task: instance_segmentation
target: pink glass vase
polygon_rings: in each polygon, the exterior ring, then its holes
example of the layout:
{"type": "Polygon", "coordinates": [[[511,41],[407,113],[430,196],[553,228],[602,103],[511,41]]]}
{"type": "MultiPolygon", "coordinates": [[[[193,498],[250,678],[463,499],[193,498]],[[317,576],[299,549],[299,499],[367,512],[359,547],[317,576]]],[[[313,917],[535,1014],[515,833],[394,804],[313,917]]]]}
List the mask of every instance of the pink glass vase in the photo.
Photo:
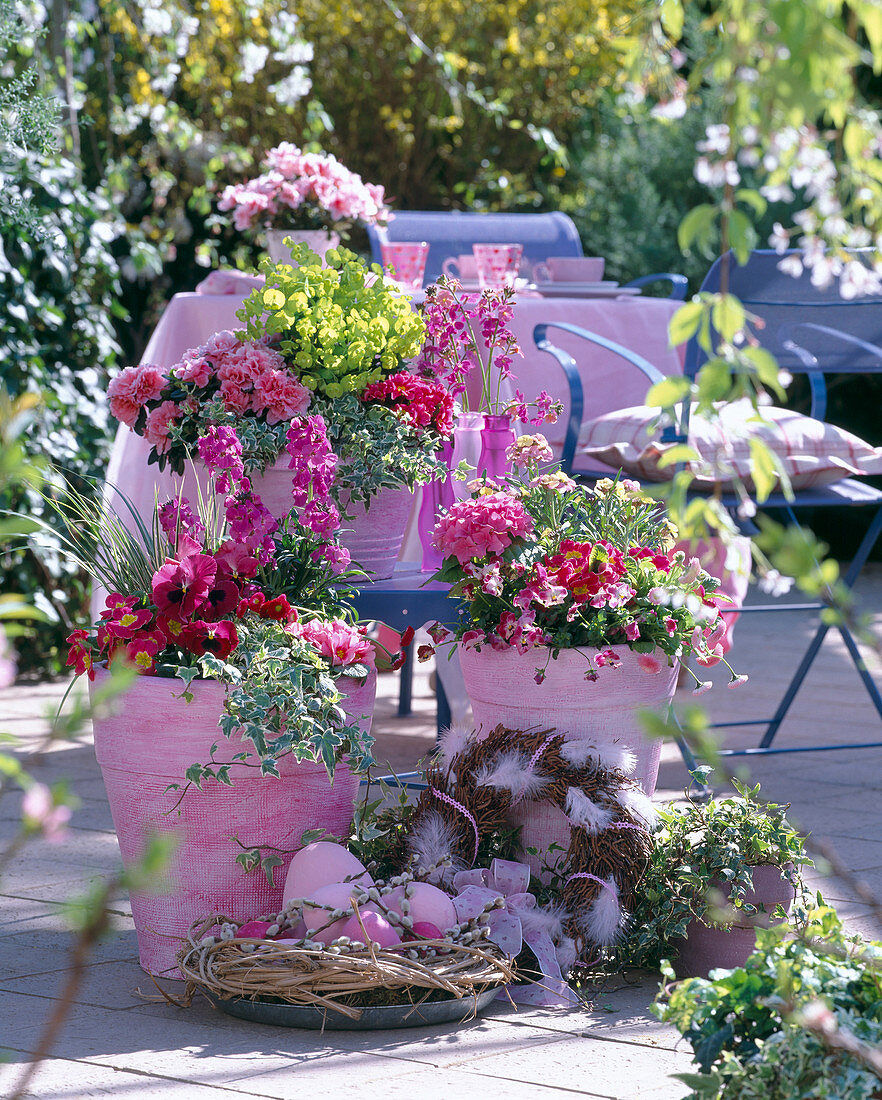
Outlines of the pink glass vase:
{"type": "Polygon", "coordinates": [[[484,424],[484,414],[479,412],[462,412],[457,418],[454,435],[453,454],[451,461],[451,470],[455,472],[463,460],[475,471],[467,480],[452,479],[453,490],[455,498],[460,501],[469,499],[468,483],[476,474],[482,446],[481,434],[484,424]]]}
{"type": "Polygon", "coordinates": [[[422,549],[422,570],[433,572],[441,567],[444,557],[432,544],[432,535],[434,527],[441,510],[447,509],[456,501],[450,472],[452,468],[453,452],[453,441],[447,441],[442,444],[440,455],[447,468],[446,478],[422,485],[422,500],[418,520],[418,532],[422,549]]]}
{"type": "Polygon", "coordinates": [[[498,414],[486,414],[484,418],[484,426],[481,430],[481,450],[477,468],[479,475],[483,474],[492,479],[502,478],[511,472],[511,464],[506,452],[509,446],[515,442],[516,437],[511,425],[511,419],[508,415],[498,414]]]}

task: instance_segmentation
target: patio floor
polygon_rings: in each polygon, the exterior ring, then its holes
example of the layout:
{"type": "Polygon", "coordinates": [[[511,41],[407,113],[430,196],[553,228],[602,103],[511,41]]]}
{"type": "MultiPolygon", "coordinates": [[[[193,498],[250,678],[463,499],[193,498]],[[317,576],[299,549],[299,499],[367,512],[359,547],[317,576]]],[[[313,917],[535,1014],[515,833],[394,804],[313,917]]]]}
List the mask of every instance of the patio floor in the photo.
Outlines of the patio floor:
{"type": "MultiPolygon", "coordinates": [[[[126,899],[118,899],[112,915],[113,933],[95,949],[51,1056],[34,1074],[29,1096],[77,1099],[96,1096],[199,1099],[224,1095],[286,1099],[306,1091],[316,1100],[357,1094],[366,1100],[465,1095],[481,1088],[499,1089],[506,1099],[578,1097],[673,1100],[689,1091],[668,1075],[691,1069],[691,1052],[672,1029],[655,1021],[647,1011],[658,985],[654,974],[636,973],[611,978],[586,1010],[513,1009],[501,1001],[487,1014],[466,1024],[379,1032],[308,1032],[234,1021],[199,999],[187,1010],[142,999],[157,992],[137,964],[137,948],[126,899]]],[[[47,753],[37,772],[44,782],[66,777],[81,800],[69,836],[61,845],[35,841],[13,859],[0,880],[0,1043],[10,1062],[0,1068],[0,1096],[12,1093],[69,976],[73,939],[57,906],[118,865],[118,851],[100,775],[87,735],[47,753]]],[[[749,759],[750,777],[761,780],[765,796],[792,804],[792,817],[803,830],[831,840],[846,865],[882,896],[882,748],[857,751],[789,754],[749,759]]],[[[808,615],[787,615],[749,614],[737,626],[732,661],[751,681],[738,691],[715,690],[701,699],[715,721],[770,715],[811,632],[808,615]]],[[[799,695],[778,736],[781,745],[882,739],[881,724],[837,636],[829,635],[807,685],[799,695]]],[[[396,676],[382,676],[375,720],[379,758],[399,771],[412,770],[433,743],[433,700],[424,668],[416,678],[413,715],[396,717],[396,676]]],[[[0,693],[0,729],[19,735],[25,748],[39,738],[45,711],[59,700],[65,684],[20,685],[0,693]]],[[[882,931],[848,885],[813,874],[812,879],[855,930],[879,939],[882,931]]],[[[675,797],[688,777],[675,746],[665,746],[657,798],[675,797]]],[[[882,628],[882,567],[868,569],[858,594],[862,606],[882,628]]],[[[0,841],[12,833],[19,801],[11,795],[0,806],[0,841]]],[[[726,738],[729,746],[750,743],[744,734],[726,738]]],[[[867,660],[879,682],[879,661],[867,660]]]]}

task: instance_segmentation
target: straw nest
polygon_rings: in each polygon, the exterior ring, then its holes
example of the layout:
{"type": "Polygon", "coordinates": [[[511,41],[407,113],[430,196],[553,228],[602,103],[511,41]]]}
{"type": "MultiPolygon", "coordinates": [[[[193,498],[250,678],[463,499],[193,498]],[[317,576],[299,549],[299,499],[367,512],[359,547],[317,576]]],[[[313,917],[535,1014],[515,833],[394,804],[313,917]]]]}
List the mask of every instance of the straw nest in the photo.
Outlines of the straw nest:
{"type": "Polygon", "coordinates": [[[478,946],[445,939],[407,941],[390,950],[354,942],[343,952],[314,945],[308,946],[249,937],[220,939],[209,934],[213,928],[232,922],[227,917],[215,915],[193,923],[178,958],[179,969],[188,982],[188,993],[200,989],[221,999],[242,998],[329,1009],[355,1020],[361,1016],[360,1003],[415,1004],[447,995],[458,999],[472,997],[492,986],[501,986],[515,979],[511,961],[490,941],[478,946]]]}

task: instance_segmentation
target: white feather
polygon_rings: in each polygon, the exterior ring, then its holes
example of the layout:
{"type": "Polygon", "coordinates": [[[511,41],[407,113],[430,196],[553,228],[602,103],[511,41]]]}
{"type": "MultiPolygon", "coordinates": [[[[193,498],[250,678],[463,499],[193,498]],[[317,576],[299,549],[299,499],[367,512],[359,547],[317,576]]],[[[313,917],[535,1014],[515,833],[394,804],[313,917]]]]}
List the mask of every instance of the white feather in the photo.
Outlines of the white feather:
{"type": "Polygon", "coordinates": [[[636,758],[633,751],[624,746],[613,744],[598,745],[590,740],[566,740],[561,746],[560,751],[563,758],[575,767],[598,767],[608,770],[617,769],[627,775],[632,773],[636,766],[636,758]]]}
{"type": "Polygon", "coordinates": [[[492,761],[481,766],[475,773],[475,782],[477,786],[484,786],[511,791],[513,802],[524,798],[535,799],[551,781],[547,778],[537,775],[530,766],[530,759],[524,754],[513,751],[501,753],[492,761]]]}
{"type": "Polygon", "coordinates": [[[524,910],[518,909],[518,914],[526,938],[535,932],[546,932],[553,940],[557,940],[563,933],[563,924],[560,911],[550,908],[538,907],[531,910],[524,910]]]}
{"type": "Polygon", "coordinates": [[[658,821],[658,813],[651,801],[639,787],[626,787],[613,792],[615,798],[637,821],[642,822],[649,831],[654,831],[658,821]]]}
{"type": "Polygon", "coordinates": [[[606,829],[614,817],[613,811],[594,802],[580,788],[570,787],[567,792],[565,808],[565,814],[572,825],[584,828],[592,836],[606,829]]]}
{"type": "Polygon", "coordinates": [[[409,841],[411,849],[416,858],[416,865],[427,870],[434,867],[446,858],[452,857],[455,835],[454,831],[438,812],[432,810],[417,822],[409,841]]]}
{"type": "Polygon", "coordinates": [[[441,732],[437,751],[438,761],[445,770],[449,769],[455,757],[460,755],[470,748],[475,736],[475,731],[472,724],[461,721],[451,723],[449,727],[441,732]]]}
{"type": "Polygon", "coordinates": [[[556,947],[556,957],[562,974],[566,979],[576,962],[577,952],[575,941],[571,938],[567,936],[562,936],[556,947]]]}
{"type": "Polygon", "coordinates": [[[605,885],[599,888],[598,894],[587,910],[578,915],[578,923],[588,939],[595,944],[606,946],[614,943],[620,935],[622,925],[623,915],[619,900],[619,893],[615,878],[605,879],[605,885]]]}

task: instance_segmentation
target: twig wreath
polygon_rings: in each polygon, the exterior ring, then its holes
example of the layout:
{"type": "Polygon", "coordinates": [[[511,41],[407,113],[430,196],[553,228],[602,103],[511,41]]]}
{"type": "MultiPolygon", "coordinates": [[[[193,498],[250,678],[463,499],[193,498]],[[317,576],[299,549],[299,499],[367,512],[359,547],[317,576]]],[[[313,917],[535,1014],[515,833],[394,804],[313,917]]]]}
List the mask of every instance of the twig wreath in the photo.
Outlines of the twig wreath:
{"type": "Polygon", "coordinates": [[[426,773],[427,787],[421,794],[411,825],[409,844],[418,867],[433,868],[443,883],[457,869],[474,866],[483,838],[511,826],[513,812],[542,802],[563,812],[570,826],[569,845],[554,867],[552,888],[557,904],[550,909],[560,927],[556,940],[564,933],[574,940],[578,957],[584,959],[616,941],[625,927],[653,847],[652,833],[656,811],[638,783],[627,776],[635,767],[634,757],[627,749],[570,738],[553,730],[519,731],[498,726],[480,741],[472,730],[450,729],[442,741],[439,752],[426,773]]]}

